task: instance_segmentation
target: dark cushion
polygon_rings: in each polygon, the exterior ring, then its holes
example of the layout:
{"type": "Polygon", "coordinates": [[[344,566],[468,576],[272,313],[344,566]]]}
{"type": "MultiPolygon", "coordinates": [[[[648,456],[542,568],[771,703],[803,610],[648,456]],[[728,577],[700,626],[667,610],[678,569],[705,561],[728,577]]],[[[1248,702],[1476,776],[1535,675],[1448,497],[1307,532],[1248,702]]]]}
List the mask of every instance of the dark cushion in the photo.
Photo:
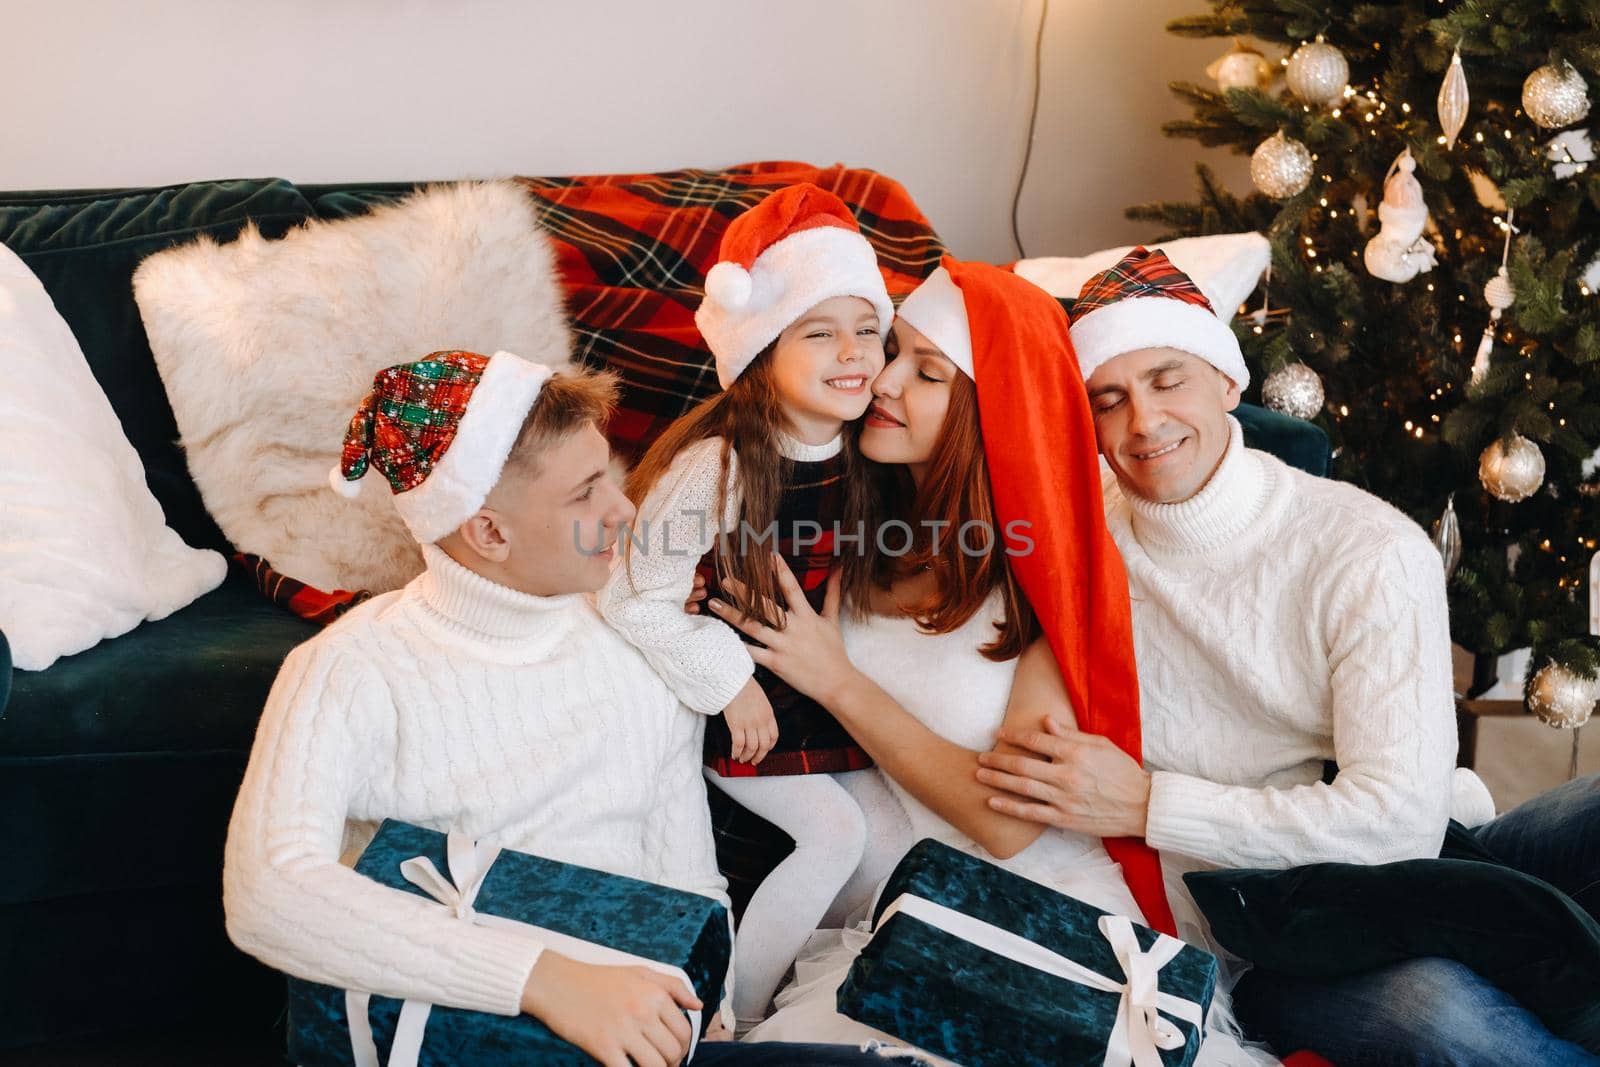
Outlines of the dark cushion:
{"type": "Polygon", "coordinates": [[[1538,1015],[1555,1034],[1600,1054],[1600,923],[1553,885],[1500,864],[1458,824],[1452,824],[1441,858],[1372,865],[1326,863],[1281,870],[1220,870],[1185,874],[1185,881],[1222,947],[1268,972],[1318,980],[1356,974],[1412,959],[1441,956],[1464,964],[1538,1015]]]}
{"type": "Polygon", "coordinates": [[[43,672],[10,672],[12,695],[0,718],[0,836],[13,863],[0,885],[0,904],[107,890],[180,884],[215,877],[231,806],[265,698],[285,654],[316,630],[265,599],[244,576],[234,574],[217,590],[172,616],[65,659],[43,672]]]}
{"type": "Polygon", "coordinates": [[[154,189],[0,193],[0,240],[15,252],[39,278],[82,347],[90,367],[122,423],[125,434],[144,462],[148,484],[165,511],[167,521],[190,545],[223,549],[227,543],[202,504],[178,446],[175,422],[151,354],[131,288],[131,276],[141,258],[204,233],[222,241],[234,237],[248,219],[255,221],[265,236],[276,237],[313,215],[311,205],[293,184],[276,178],[198,183],[154,189]]]}
{"type": "Polygon", "coordinates": [[[0,714],[3,714],[8,702],[13,670],[9,644],[3,632],[0,632],[0,714]]]}
{"type": "Polygon", "coordinates": [[[1248,447],[1268,452],[1292,466],[1319,477],[1327,477],[1330,468],[1331,446],[1326,432],[1313,423],[1252,404],[1241,403],[1233,414],[1240,423],[1245,443],[1248,447]]]}

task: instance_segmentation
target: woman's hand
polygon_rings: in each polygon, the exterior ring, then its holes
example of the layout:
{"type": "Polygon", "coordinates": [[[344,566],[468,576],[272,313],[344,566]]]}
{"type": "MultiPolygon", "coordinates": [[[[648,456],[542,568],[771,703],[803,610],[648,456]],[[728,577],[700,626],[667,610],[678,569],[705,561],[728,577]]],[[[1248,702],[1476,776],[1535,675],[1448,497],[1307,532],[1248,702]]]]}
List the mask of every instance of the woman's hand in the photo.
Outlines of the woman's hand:
{"type": "MultiPolygon", "coordinates": [[[[726,602],[716,598],[707,602],[712,613],[765,646],[748,648],[754,662],[773,671],[794,688],[837,713],[843,691],[857,675],[846,653],[839,624],[841,573],[836,570],[828,577],[823,610],[820,614],[812,610],[798,582],[784,560],[775,554],[779,588],[785,600],[786,626],[780,631],[742,614],[726,602]]],[[[724,583],[742,597],[745,589],[734,579],[724,583]]]]}

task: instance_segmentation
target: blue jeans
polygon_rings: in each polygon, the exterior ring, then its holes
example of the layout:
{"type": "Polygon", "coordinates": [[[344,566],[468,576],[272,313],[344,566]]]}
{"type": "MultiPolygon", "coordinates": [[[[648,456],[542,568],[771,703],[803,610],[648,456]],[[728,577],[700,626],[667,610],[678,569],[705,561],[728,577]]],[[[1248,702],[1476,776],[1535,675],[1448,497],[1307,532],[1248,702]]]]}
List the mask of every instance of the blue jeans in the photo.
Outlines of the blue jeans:
{"type": "Polygon", "coordinates": [[[775,1042],[738,1043],[734,1042],[712,1042],[699,1044],[692,1067],[830,1067],[883,1067],[888,1061],[872,1053],[863,1052],[854,1046],[825,1044],[802,1044],[775,1042]]]}
{"type": "MultiPolygon", "coordinates": [[[[1467,967],[1452,960],[1427,957],[1336,980],[1311,980],[1257,972],[1248,973],[1235,990],[1235,1009],[1247,1032],[1283,1052],[1309,1048],[1341,1067],[1404,1065],[1455,1067],[1595,1065],[1600,1058],[1551,1034],[1541,1020],[1467,967]]],[[[1600,920],[1600,776],[1589,776],[1550,790],[1476,830],[1479,842],[1512,867],[1556,885],[1600,920]]]]}

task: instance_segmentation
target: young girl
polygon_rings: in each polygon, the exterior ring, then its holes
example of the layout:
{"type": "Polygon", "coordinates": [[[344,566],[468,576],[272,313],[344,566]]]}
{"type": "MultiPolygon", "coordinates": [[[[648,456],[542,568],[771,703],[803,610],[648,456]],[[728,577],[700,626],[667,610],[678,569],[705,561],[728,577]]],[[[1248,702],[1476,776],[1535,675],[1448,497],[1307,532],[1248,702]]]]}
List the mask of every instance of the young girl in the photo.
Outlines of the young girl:
{"type": "Polygon", "coordinates": [[[734,1005],[742,1029],[760,1020],[796,954],[836,901],[859,904],[910,844],[907,817],[862,750],[826,709],[754,664],[739,633],[716,618],[684,613],[698,571],[710,592],[774,628],[784,624],[774,551],[793,569],[813,606],[819,606],[841,535],[859,538],[867,512],[864,467],[847,424],[861,417],[871,399],[870,384],[884,363],[883,340],[894,315],[873,251],[842,201],[815,186],[803,183],[776,192],[729,225],[695,320],[715,357],[722,393],[703,402],[668,429],[629,477],[628,492],[640,506],[636,527],[598,603],[605,617],[637,646],[687,706],[709,716],[705,747],[708,778],[718,789],[793,837],[796,849],[759,886],[745,911],[736,939],[734,1005]]]}

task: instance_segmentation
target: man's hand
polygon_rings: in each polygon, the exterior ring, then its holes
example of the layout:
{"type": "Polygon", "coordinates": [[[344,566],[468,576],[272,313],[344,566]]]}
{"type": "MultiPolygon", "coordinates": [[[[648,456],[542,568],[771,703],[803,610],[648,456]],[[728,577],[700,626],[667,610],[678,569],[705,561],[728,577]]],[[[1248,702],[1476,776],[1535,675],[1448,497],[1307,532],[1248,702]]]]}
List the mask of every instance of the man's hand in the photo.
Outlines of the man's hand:
{"type": "Polygon", "coordinates": [[[702,1008],[702,1003],[676,980],[644,967],[592,966],[548,950],[540,954],[523,992],[521,1010],[543,1021],[555,1034],[583,1050],[606,1067],[677,1067],[687,1053],[693,1033],[683,1011],[702,1008]]]}
{"type": "Polygon", "coordinates": [[[992,809],[1015,817],[1103,837],[1144,837],[1146,829],[1152,777],[1133,759],[1103,736],[1083,733],[1052,718],[1044,719],[1045,731],[1005,727],[999,739],[1031,754],[1017,755],[994,752],[980,754],[977,778],[984,784],[1012,795],[989,798],[992,809]]]}
{"type": "Polygon", "coordinates": [[[737,761],[759,764],[777,743],[779,732],[774,713],[768,698],[753,676],[745,684],[723,712],[724,717],[732,738],[731,757],[737,761]]]}

